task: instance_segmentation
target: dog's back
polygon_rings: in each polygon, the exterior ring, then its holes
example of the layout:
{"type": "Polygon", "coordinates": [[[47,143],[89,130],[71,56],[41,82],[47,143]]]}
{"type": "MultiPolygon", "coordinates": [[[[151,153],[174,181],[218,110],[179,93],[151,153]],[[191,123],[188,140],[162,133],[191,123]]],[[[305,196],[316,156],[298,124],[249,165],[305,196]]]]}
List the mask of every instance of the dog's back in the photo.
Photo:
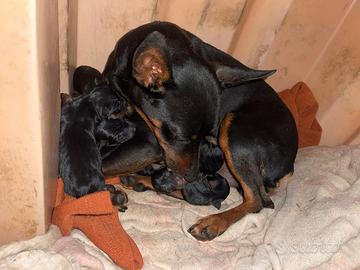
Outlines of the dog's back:
{"type": "Polygon", "coordinates": [[[258,80],[253,82],[224,90],[221,101],[221,117],[223,118],[228,112],[233,112],[234,116],[232,120],[234,124],[231,126],[233,139],[229,138],[230,141],[237,141],[241,146],[241,151],[238,155],[253,159],[253,162],[258,163],[261,169],[260,172],[264,179],[264,185],[267,187],[273,187],[279,179],[293,171],[293,164],[297,153],[298,137],[295,122],[289,110],[276,93],[267,83],[262,80],[258,80]]]}

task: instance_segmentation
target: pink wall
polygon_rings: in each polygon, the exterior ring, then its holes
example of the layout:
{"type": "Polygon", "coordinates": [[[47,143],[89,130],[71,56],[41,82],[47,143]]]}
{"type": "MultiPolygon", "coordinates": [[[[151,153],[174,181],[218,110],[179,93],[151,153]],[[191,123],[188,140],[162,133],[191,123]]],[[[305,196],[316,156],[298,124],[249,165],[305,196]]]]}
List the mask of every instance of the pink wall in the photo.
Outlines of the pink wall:
{"type": "Polygon", "coordinates": [[[1,63],[0,68],[0,84],[2,88],[0,92],[0,120],[2,128],[0,134],[0,245],[7,242],[31,237],[45,232],[49,224],[55,184],[57,176],[57,156],[59,117],[59,73],[57,23],[57,2],[45,0],[32,1],[22,0],[2,1],[0,12],[0,30],[2,37],[0,44],[1,63]]]}
{"type": "MultiPolygon", "coordinates": [[[[246,0],[224,0],[220,1],[210,0],[134,0],[130,1],[124,0],[71,0],[69,11],[69,33],[67,43],[69,68],[82,64],[87,64],[102,69],[108,56],[118,38],[131,29],[144,23],[156,20],[166,20],[176,23],[198,35],[206,41],[230,53],[245,64],[255,68],[275,68],[279,71],[267,81],[278,91],[291,87],[298,81],[303,80],[309,85],[320,104],[318,118],[323,128],[322,144],[333,145],[355,143],[360,134],[360,112],[358,86],[360,67],[360,37],[357,33],[360,14],[360,2],[355,0],[246,0]]],[[[62,91],[68,91],[66,86],[62,91]]]]}

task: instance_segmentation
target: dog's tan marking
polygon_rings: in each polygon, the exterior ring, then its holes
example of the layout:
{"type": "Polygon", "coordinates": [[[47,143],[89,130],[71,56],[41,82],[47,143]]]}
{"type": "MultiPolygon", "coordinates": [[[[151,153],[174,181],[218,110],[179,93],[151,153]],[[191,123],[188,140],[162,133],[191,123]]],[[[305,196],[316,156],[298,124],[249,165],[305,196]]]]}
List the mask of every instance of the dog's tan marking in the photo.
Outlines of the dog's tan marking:
{"type": "Polygon", "coordinates": [[[124,176],[138,172],[142,170],[146,167],[154,163],[160,162],[160,158],[157,159],[151,159],[137,163],[132,162],[129,164],[121,164],[117,163],[103,164],[102,170],[105,176],[105,177],[110,178],[108,177],[124,176]]]}
{"type": "Polygon", "coordinates": [[[244,200],[247,201],[253,200],[253,193],[249,187],[245,184],[242,178],[238,173],[236,168],[233,162],[231,151],[229,147],[229,145],[228,130],[231,124],[234,117],[233,113],[228,113],[222,122],[220,128],[220,137],[219,141],[220,147],[224,153],[226,161],[227,164],[230,171],[236,180],[240,183],[243,188],[244,192],[244,200]]]}
{"type": "Polygon", "coordinates": [[[166,195],[179,199],[184,200],[183,196],[180,190],[176,190],[172,192],[166,195]]]}
{"type": "Polygon", "coordinates": [[[145,114],[142,110],[142,109],[136,106],[134,106],[134,107],[136,111],[146,123],[150,129],[154,132],[155,127],[157,128],[161,128],[162,122],[156,119],[152,119],[145,114]]]}
{"type": "Polygon", "coordinates": [[[267,188],[268,192],[269,195],[271,196],[276,193],[277,190],[282,186],[283,186],[287,179],[291,177],[293,174],[293,172],[291,172],[287,174],[283,177],[277,181],[276,186],[277,187],[269,187],[267,188]]]}

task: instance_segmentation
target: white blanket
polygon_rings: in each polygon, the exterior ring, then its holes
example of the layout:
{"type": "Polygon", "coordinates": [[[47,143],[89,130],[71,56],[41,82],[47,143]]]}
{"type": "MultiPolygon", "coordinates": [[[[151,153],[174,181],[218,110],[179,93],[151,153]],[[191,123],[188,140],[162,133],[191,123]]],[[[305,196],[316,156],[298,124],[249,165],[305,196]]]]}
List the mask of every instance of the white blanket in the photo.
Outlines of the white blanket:
{"type": "MultiPolygon", "coordinates": [[[[232,226],[222,235],[210,242],[198,242],[187,233],[187,229],[200,217],[219,212],[213,207],[191,206],[185,202],[151,192],[140,193],[129,192],[129,210],[119,215],[123,226],[137,244],[144,258],[144,269],[150,270],[169,269],[342,269],[351,269],[360,266],[360,146],[343,146],[341,147],[315,147],[303,149],[299,152],[296,162],[294,175],[287,180],[272,198],[275,203],[275,209],[264,209],[256,214],[249,214],[232,226]]],[[[46,235],[0,247],[0,269],[118,269],[105,254],[98,250],[79,230],[73,230],[71,237],[61,237],[56,226],[52,226],[46,235]]],[[[241,198],[235,189],[232,189],[230,195],[222,205],[221,211],[233,207],[240,202],[241,198]]]]}

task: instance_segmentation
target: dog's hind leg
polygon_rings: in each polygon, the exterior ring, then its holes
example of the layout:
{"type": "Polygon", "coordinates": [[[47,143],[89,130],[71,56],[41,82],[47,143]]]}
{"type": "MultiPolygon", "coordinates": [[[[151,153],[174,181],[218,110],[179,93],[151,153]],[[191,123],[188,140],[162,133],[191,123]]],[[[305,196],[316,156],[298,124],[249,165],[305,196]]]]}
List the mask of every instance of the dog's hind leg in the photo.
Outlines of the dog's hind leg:
{"type": "Polygon", "coordinates": [[[188,230],[196,239],[203,241],[211,240],[226,231],[228,227],[249,213],[255,213],[259,211],[265,206],[270,204],[271,199],[266,193],[263,184],[263,180],[259,168],[256,167],[256,162],[252,161],[253,157],[250,150],[249,155],[239,154],[243,149],[241,144],[233,140],[229,140],[229,133],[234,116],[232,113],[229,113],[222,122],[220,133],[220,144],[221,148],[224,153],[226,163],[232,175],[239,183],[243,191],[243,202],[238,206],[224,212],[206,217],[201,219],[188,230]]]}

